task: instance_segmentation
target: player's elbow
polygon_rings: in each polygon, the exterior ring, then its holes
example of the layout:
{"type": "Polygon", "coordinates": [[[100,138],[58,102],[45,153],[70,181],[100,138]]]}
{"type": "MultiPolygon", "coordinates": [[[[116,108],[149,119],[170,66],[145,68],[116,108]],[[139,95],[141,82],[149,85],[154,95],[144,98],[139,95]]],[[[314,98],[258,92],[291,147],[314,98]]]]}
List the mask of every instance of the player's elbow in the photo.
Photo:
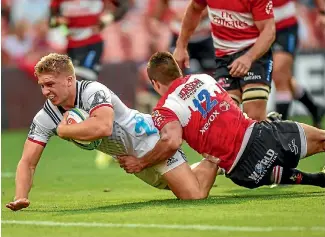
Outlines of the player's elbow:
{"type": "Polygon", "coordinates": [[[112,135],[112,130],[113,130],[112,126],[113,127],[111,123],[105,123],[98,127],[97,134],[98,137],[107,137],[112,135]]]}
{"type": "Polygon", "coordinates": [[[182,143],[182,139],[180,138],[174,138],[170,136],[165,135],[165,136],[162,137],[162,141],[164,142],[164,147],[171,152],[175,152],[174,153],[178,150],[182,143]]]}

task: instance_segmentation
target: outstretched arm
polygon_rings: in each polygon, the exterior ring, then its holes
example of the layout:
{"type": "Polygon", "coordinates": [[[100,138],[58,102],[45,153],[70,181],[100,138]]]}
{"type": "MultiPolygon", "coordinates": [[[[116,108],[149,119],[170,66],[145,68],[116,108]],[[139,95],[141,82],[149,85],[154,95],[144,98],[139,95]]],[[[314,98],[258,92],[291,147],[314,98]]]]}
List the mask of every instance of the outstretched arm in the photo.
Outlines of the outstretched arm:
{"type": "Polygon", "coordinates": [[[153,149],[140,158],[136,158],[131,156],[124,156],[119,158],[120,166],[125,169],[126,173],[137,173],[146,168],[150,167],[159,163],[173,156],[181,145],[182,143],[182,128],[179,121],[173,121],[168,123],[163,127],[161,131],[160,140],[158,141],[153,149]]]}
{"type": "Polygon", "coordinates": [[[28,194],[29,194],[31,188],[36,167],[43,151],[44,150],[44,146],[34,142],[26,140],[23,151],[22,157],[18,164],[16,172],[16,190],[15,197],[14,201],[7,204],[6,207],[14,211],[16,211],[29,206],[28,194]]]}

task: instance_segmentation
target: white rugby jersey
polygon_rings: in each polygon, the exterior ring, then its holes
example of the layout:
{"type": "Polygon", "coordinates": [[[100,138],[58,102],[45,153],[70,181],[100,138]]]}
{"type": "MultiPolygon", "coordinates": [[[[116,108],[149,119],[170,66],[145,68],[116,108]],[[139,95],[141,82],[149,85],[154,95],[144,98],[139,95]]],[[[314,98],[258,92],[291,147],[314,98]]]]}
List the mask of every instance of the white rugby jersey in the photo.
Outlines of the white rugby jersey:
{"type": "MultiPolygon", "coordinates": [[[[143,155],[149,150],[151,150],[159,139],[159,134],[152,121],[151,115],[143,114],[138,111],[129,108],[110,90],[104,85],[98,82],[82,81],[77,81],[75,107],[86,111],[90,114],[96,109],[103,106],[109,106],[113,108],[115,113],[114,118],[113,131],[111,136],[105,138],[97,149],[103,152],[114,156],[118,155],[127,154],[133,155],[138,157],[143,155]]],[[[61,107],[53,105],[50,100],[46,100],[44,106],[36,115],[33,120],[28,136],[28,140],[39,144],[45,146],[51,137],[56,134],[56,129],[63,117],[64,109],[61,107]]]]}

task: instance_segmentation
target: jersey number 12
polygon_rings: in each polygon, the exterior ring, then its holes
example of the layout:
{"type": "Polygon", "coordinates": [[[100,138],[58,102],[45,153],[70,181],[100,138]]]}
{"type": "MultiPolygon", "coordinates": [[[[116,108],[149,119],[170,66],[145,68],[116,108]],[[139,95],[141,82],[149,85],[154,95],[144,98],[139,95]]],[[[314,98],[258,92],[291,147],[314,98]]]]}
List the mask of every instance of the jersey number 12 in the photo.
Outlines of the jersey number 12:
{"type": "Polygon", "coordinates": [[[218,103],[218,101],[214,99],[211,100],[211,96],[207,89],[203,89],[198,95],[198,99],[193,99],[194,106],[196,107],[201,114],[203,118],[206,118],[207,114],[213,109],[214,105],[215,107],[218,103]],[[204,101],[206,102],[205,106],[203,105],[204,101]]]}

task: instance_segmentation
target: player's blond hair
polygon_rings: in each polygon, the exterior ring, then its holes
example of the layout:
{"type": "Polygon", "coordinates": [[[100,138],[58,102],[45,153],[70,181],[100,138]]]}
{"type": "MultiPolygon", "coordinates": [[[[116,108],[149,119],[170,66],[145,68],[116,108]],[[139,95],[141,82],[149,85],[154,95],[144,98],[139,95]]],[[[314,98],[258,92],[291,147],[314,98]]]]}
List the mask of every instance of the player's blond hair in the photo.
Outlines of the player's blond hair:
{"type": "Polygon", "coordinates": [[[157,52],[151,56],[147,65],[147,70],[148,76],[150,80],[158,81],[163,84],[167,85],[174,80],[182,76],[182,73],[176,61],[173,57],[171,53],[167,52],[157,52]]]}
{"type": "Polygon", "coordinates": [[[75,72],[73,64],[70,57],[63,54],[51,53],[46,56],[42,57],[38,63],[36,64],[34,73],[36,77],[38,77],[43,74],[52,74],[56,75],[64,73],[75,77],[75,72]]]}

